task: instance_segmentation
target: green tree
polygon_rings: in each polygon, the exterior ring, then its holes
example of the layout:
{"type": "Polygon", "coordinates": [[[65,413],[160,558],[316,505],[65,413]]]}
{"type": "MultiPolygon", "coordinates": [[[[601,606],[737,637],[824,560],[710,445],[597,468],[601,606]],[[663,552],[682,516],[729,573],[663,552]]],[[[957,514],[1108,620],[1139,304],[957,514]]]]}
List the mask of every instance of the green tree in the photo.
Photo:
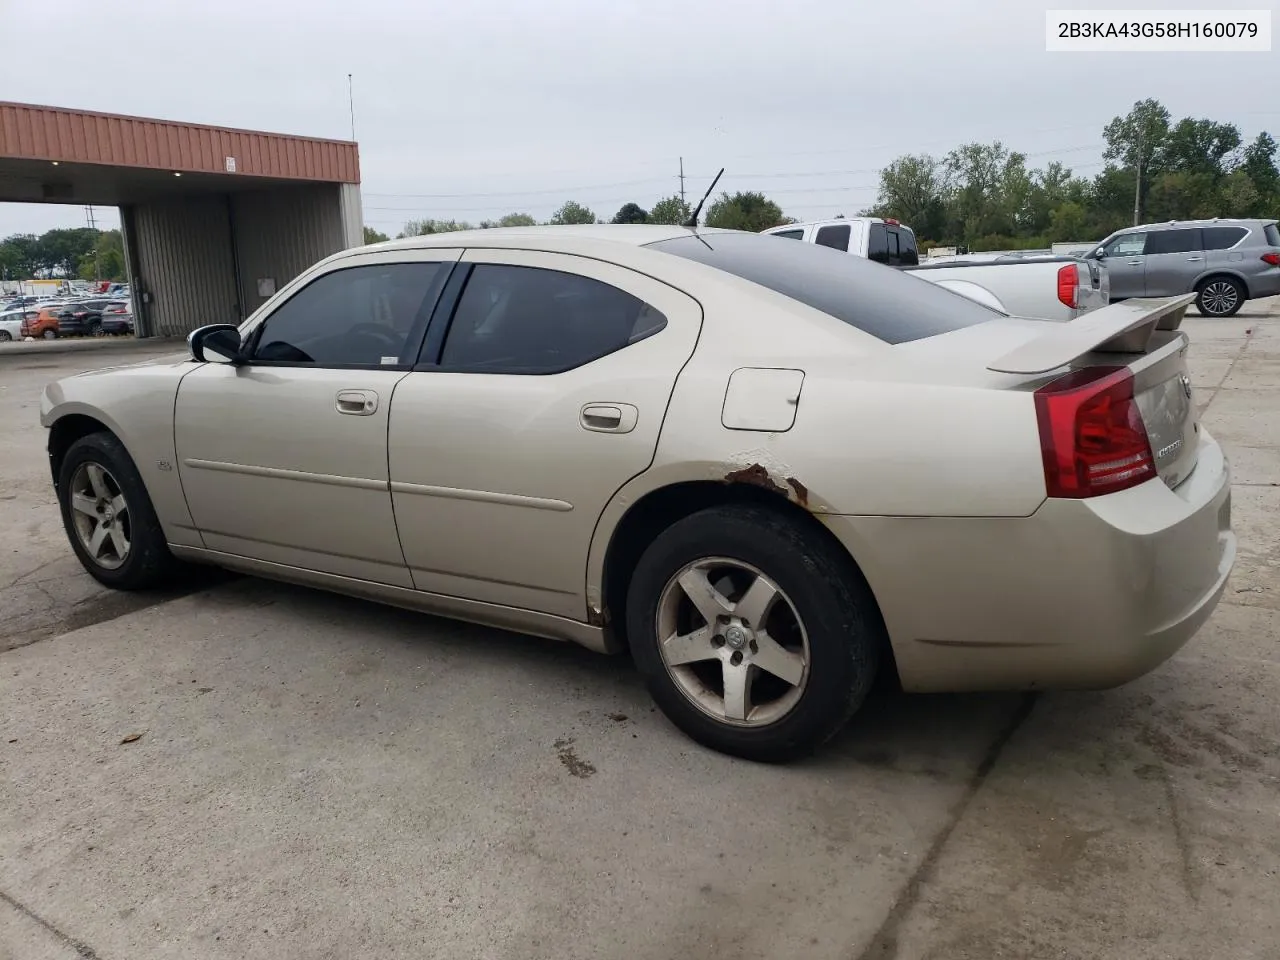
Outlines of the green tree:
{"type": "Polygon", "coordinates": [[[1277,142],[1268,132],[1262,132],[1243,150],[1243,159],[1239,169],[1247,175],[1259,194],[1259,200],[1261,205],[1270,209],[1271,215],[1275,215],[1280,204],[1280,169],[1276,165],[1277,142]]]}
{"type": "Polygon", "coordinates": [[[778,205],[759,192],[739,192],[732,195],[723,194],[712,203],[705,216],[705,226],[758,232],[781,224],[784,220],[783,212],[778,205]]]}
{"type": "Polygon", "coordinates": [[[470,230],[475,228],[469,223],[464,221],[423,219],[407,221],[398,236],[400,238],[470,230]]]}
{"type": "Polygon", "coordinates": [[[1262,214],[1261,194],[1251,177],[1242,169],[1238,169],[1224,177],[1219,186],[1219,203],[1222,213],[1231,217],[1249,217],[1262,214]]]}
{"type": "Polygon", "coordinates": [[[578,224],[593,224],[597,221],[595,215],[588,207],[571,200],[566,202],[552,214],[550,223],[555,225],[578,224]]]}
{"type": "Polygon", "coordinates": [[[83,255],[78,266],[78,275],[80,279],[122,281],[126,278],[126,270],[122,236],[119,230],[100,231],[95,240],[92,251],[83,255]]]}
{"type": "Polygon", "coordinates": [[[940,161],[927,154],[900,156],[880,172],[877,200],[871,215],[897,219],[912,226],[918,236],[936,239],[942,237],[946,228],[946,210],[944,198],[948,190],[946,170],[940,161]]]}
{"type": "Polygon", "coordinates": [[[30,234],[14,234],[0,243],[0,278],[12,280],[33,278],[42,267],[41,259],[38,250],[39,238],[30,234]]]}
{"type": "Polygon", "coordinates": [[[43,271],[47,273],[65,277],[77,276],[81,260],[87,254],[91,253],[97,239],[98,231],[88,228],[72,228],[49,230],[39,238],[37,249],[43,271]]]}
{"type": "Polygon", "coordinates": [[[1163,156],[1165,141],[1169,133],[1170,112],[1158,101],[1151,98],[1136,102],[1127,115],[1113,118],[1104,128],[1103,136],[1107,145],[1104,151],[1104,160],[1116,162],[1131,171],[1142,170],[1142,194],[1139,200],[1139,220],[1145,207],[1145,199],[1154,177],[1163,170],[1160,160],[1163,156]]]}
{"type": "Polygon", "coordinates": [[[363,229],[364,242],[366,245],[375,243],[384,242],[390,239],[388,235],[366,225],[363,229]]]}
{"type": "Polygon", "coordinates": [[[479,225],[479,229],[488,229],[504,227],[520,227],[537,225],[536,219],[527,213],[509,213],[496,220],[482,220],[479,225]]]}
{"type": "Polygon", "coordinates": [[[1157,167],[1162,170],[1207,175],[1216,179],[1226,174],[1228,158],[1241,146],[1241,136],[1234,124],[1220,123],[1205,119],[1184,118],[1170,128],[1160,147],[1157,159],[1157,167]]]}
{"type": "Polygon", "coordinates": [[[682,225],[687,222],[691,214],[691,207],[678,195],[672,195],[655,203],[648,215],[648,222],[656,224],[677,225],[682,225]]]}
{"type": "Polygon", "coordinates": [[[1048,234],[1050,242],[1067,242],[1091,239],[1088,217],[1088,213],[1082,204],[1070,200],[1066,200],[1050,212],[1048,234]]]}
{"type": "Polygon", "coordinates": [[[1156,221],[1210,218],[1218,215],[1219,196],[1214,177],[1210,172],[1169,171],[1161,174],[1154,178],[1148,195],[1146,220],[1156,221]]]}
{"type": "Polygon", "coordinates": [[[648,213],[636,203],[628,202],[621,207],[611,220],[612,224],[629,224],[644,223],[648,221],[648,213]]]}

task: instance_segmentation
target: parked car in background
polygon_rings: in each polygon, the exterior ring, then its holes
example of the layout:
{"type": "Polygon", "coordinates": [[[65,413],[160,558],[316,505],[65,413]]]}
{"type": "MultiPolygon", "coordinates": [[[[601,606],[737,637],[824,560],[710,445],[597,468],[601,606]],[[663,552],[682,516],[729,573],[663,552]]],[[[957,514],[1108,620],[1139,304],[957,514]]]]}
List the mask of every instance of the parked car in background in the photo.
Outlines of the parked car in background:
{"type": "Polygon", "coordinates": [[[1235,314],[1247,300],[1280,294],[1280,228],[1275,220],[1237,219],[1218,219],[1198,221],[1177,221],[1126,228],[1110,235],[1085,256],[1092,261],[1105,263],[1111,279],[1111,299],[1171,296],[1195,292],[1197,310],[1205,316],[1226,318],[1235,314]]]}
{"type": "Polygon", "coordinates": [[[1079,259],[1041,254],[1035,256],[971,255],[936,260],[920,265],[915,234],[908,226],[889,218],[841,218],[780,226],[762,232],[769,235],[800,240],[893,266],[1010,315],[1069,321],[1109,303],[1106,268],[1079,259]]]}
{"type": "Polygon", "coordinates": [[[81,335],[86,336],[96,336],[101,334],[101,308],[108,301],[98,300],[82,300],[68,303],[59,314],[59,336],[81,335]]]}
{"type": "Polygon", "coordinates": [[[33,318],[25,319],[22,326],[22,335],[46,339],[55,339],[59,336],[60,328],[60,316],[65,307],[61,305],[55,306],[42,306],[35,313],[33,318]]]}
{"type": "Polygon", "coordinates": [[[1079,324],[1012,318],[935,286],[833,250],[749,233],[651,225],[505,228],[426,236],[345,250],[306,270],[238,327],[220,323],[193,332],[186,357],[71,376],[46,386],[39,411],[69,547],[98,581],[121,590],[155,586],[184,558],[633,655],[658,706],[692,738],[726,752],[759,760],[790,760],[830,738],[860,706],[880,668],[914,691],[1113,686],[1152,670],[1196,633],[1219,601],[1235,558],[1229,467],[1220,446],[1198,422],[1179,324],[1191,297],[1107,306],[1079,324]]]}
{"type": "Polygon", "coordinates": [[[130,334],[134,332],[134,321],[129,302],[124,300],[114,300],[106,302],[102,308],[100,323],[103,335],[113,335],[130,334]]]}
{"type": "Polygon", "coordinates": [[[21,309],[0,312],[0,342],[6,342],[19,340],[24,336],[22,328],[24,320],[35,319],[36,311],[21,309]]]}

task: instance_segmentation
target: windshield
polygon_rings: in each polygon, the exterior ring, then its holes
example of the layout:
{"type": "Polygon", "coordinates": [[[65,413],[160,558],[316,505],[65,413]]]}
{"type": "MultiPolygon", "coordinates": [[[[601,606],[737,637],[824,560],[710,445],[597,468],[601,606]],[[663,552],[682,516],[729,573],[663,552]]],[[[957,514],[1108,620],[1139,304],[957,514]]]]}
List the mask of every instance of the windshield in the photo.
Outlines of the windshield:
{"type": "Polygon", "coordinates": [[[898,270],[821,245],[790,242],[775,236],[745,233],[708,233],[660,241],[647,245],[652,249],[697,261],[760,285],[834,317],[891,345],[934,336],[995,319],[1004,315],[954,292],[898,270]]]}

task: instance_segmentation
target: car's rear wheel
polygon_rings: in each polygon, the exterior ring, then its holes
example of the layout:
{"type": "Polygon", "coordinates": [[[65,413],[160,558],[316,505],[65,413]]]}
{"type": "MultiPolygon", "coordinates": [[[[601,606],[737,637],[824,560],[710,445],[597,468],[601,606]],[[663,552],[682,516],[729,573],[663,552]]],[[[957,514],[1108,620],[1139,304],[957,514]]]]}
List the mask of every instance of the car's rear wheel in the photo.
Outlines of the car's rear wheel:
{"type": "Polygon", "coordinates": [[[1230,277],[1211,277],[1199,286],[1196,303],[1197,309],[1202,315],[1217,318],[1227,318],[1238,312],[1246,298],[1247,292],[1240,282],[1230,277]]]}
{"type": "Polygon", "coordinates": [[[100,337],[104,335],[101,323],[97,321],[90,322],[89,331],[90,336],[95,337],[100,337]]]}
{"type": "Polygon", "coordinates": [[[657,537],[638,561],[628,593],[627,626],[633,654],[653,697],[668,718],[693,739],[716,750],[753,760],[781,763],[805,755],[837,733],[863,701],[875,677],[884,632],[873,599],[850,559],[823,537],[771,509],[753,506],[727,506],[707,509],[677,522],[657,537]]]}
{"type": "Polygon", "coordinates": [[[99,432],[78,439],[66,453],[59,471],[58,493],[63,521],[70,542],[85,569],[100,582],[117,589],[133,590],[159,586],[173,567],[173,560],[141,477],[123,445],[111,433],[99,432]]]}
{"type": "Polygon", "coordinates": [[[42,338],[49,340],[56,339],[58,335],[57,331],[51,328],[48,328],[43,331],[42,338]]]}

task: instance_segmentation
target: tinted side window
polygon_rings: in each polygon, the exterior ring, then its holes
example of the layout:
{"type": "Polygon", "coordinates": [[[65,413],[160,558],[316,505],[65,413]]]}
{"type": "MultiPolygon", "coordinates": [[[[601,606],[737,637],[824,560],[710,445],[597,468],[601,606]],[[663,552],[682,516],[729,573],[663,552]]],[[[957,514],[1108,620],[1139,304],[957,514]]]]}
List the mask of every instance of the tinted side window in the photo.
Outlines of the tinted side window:
{"type": "Polygon", "coordinates": [[[795,230],[779,231],[768,235],[779,237],[782,237],[792,239],[803,239],[803,229],[799,229],[795,230]]]}
{"type": "Polygon", "coordinates": [[[1234,246],[1247,235],[1248,230],[1242,227],[1209,227],[1203,229],[1204,243],[1204,249],[1209,251],[1229,249],[1234,246]]]}
{"type": "Polygon", "coordinates": [[[903,265],[914,266],[919,264],[919,258],[915,235],[912,231],[905,229],[899,231],[901,261],[903,265]]]}
{"type": "Polygon", "coordinates": [[[1264,225],[1264,236],[1267,243],[1273,246],[1280,247],[1280,228],[1274,223],[1264,225]]]}
{"type": "Polygon", "coordinates": [[[886,270],[875,264],[813,244],[775,244],[758,235],[727,233],[680,237],[649,244],[648,248],[696,261],[751,282],[827,314],[891,345],[938,335],[999,318],[1004,315],[970,299],[905,272],[886,270]]]}
{"type": "Polygon", "coordinates": [[[296,293],[268,317],[256,333],[255,362],[279,362],[325,366],[382,366],[411,363],[416,357],[422,330],[451,266],[438,263],[403,263],[359,266],[324,274],[296,293]]]}
{"type": "Polygon", "coordinates": [[[449,328],[440,364],[443,369],[495,373],[550,374],[570,370],[609,354],[662,330],[666,324],[665,316],[641,300],[608,284],[580,275],[546,269],[481,263],[473,269],[449,328]]]}
{"type": "Polygon", "coordinates": [[[887,246],[887,258],[886,262],[890,265],[895,266],[901,265],[900,235],[896,229],[888,229],[886,232],[887,246]]]}
{"type": "Polygon", "coordinates": [[[1174,229],[1153,231],[1148,233],[1145,251],[1147,255],[1161,254],[1184,253],[1202,250],[1200,233],[1200,229],[1174,229]]]}
{"type": "Polygon", "coordinates": [[[1149,234],[1145,233],[1128,233],[1119,235],[1105,245],[1105,250],[1108,257],[1132,256],[1143,255],[1149,234]]]}
{"type": "Polygon", "coordinates": [[[883,223],[871,223],[869,232],[868,245],[868,259],[882,263],[888,263],[888,252],[887,229],[883,223]]]}
{"type": "Polygon", "coordinates": [[[815,242],[820,245],[847,252],[850,240],[851,230],[849,224],[824,226],[817,231],[815,242]]]}

